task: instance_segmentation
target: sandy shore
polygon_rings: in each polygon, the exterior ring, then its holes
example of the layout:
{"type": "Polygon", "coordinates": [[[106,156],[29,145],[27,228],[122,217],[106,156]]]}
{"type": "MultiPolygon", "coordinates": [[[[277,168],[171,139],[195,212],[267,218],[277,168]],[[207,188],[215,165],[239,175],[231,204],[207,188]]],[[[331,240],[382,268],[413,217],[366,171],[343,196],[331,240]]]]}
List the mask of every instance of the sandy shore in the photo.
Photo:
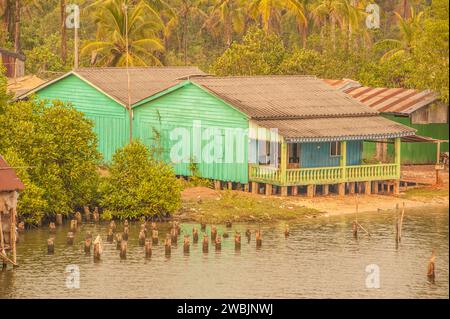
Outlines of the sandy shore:
{"type": "Polygon", "coordinates": [[[375,212],[381,210],[390,210],[395,208],[397,204],[401,206],[404,202],[406,208],[429,208],[433,207],[442,208],[449,208],[448,202],[449,200],[448,196],[438,196],[430,198],[420,198],[408,199],[401,195],[397,196],[379,195],[354,195],[352,196],[341,197],[337,196],[319,197],[308,199],[296,199],[288,201],[293,205],[299,205],[325,212],[330,215],[334,215],[355,213],[357,203],[359,212],[375,212]]]}

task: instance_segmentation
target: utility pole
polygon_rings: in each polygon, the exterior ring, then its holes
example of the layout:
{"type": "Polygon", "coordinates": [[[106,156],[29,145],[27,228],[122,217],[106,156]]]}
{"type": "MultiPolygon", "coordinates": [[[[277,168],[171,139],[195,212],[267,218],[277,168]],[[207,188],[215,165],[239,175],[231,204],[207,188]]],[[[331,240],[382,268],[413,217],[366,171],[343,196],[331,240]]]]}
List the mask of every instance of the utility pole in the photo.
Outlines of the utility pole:
{"type": "Polygon", "coordinates": [[[128,28],[128,7],[125,3],[124,5],[125,21],[125,31],[126,53],[126,61],[127,83],[128,103],[127,107],[129,112],[129,142],[131,143],[133,139],[132,132],[133,117],[133,113],[131,105],[131,85],[129,69],[129,49],[128,28]]]}
{"type": "Polygon", "coordinates": [[[78,32],[79,26],[79,12],[77,12],[74,17],[75,26],[74,27],[74,69],[78,69],[79,65],[79,36],[78,32]]]}

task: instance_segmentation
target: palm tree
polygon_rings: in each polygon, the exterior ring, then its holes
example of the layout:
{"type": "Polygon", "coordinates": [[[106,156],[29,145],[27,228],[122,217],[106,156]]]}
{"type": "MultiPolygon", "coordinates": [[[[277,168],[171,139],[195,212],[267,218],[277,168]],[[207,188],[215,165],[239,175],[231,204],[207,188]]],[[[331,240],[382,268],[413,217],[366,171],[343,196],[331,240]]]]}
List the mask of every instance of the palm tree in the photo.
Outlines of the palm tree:
{"type": "Polygon", "coordinates": [[[207,29],[212,33],[218,35],[222,30],[225,37],[225,42],[228,47],[231,45],[232,41],[233,32],[243,33],[245,21],[244,3],[243,0],[219,0],[209,9],[209,17],[202,26],[207,29]]]}
{"type": "Polygon", "coordinates": [[[386,47],[391,48],[386,52],[385,52],[381,59],[383,61],[393,58],[393,57],[409,53],[412,51],[414,37],[417,31],[420,29],[423,15],[423,11],[416,13],[412,6],[410,9],[410,15],[408,18],[404,18],[400,13],[394,12],[397,18],[400,34],[400,39],[385,39],[380,41],[376,43],[376,46],[381,47],[386,47]]]}
{"type": "Polygon", "coordinates": [[[324,34],[328,26],[330,26],[333,45],[335,46],[335,32],[337,24],[342,26],[343,17],[345,16],[346,10],[344,0],[320,0],[313,4],[311,12],[312,17],[314,22],[317,26],[321,27],[321,36],[323,40],[324,34]]]}
{"type": "Polygon", "coordinates": [[[176,13],[172,18],[167,25],[168,29],[164,32],[169,35],[173,29],[180,25],[181,27],[181,43],[184,59],[183,57],[184,63],[187,66],[188,42],[189,44],[188,36],[189,38],[189,23],[192,18],[197,18],[205,20],[207,17],[206,13],[201,9],[201,5],[207,0],[178,0],[173,6],[176,13]]]}
{"type": "Polygon", "coordinates": [[[156,10],[144,0],[133,1],[129,0],[104,0],[98,1],[92,5],[96,9],[95,18],[95,22],[97,25],[97,31],[96,40],[86,43],[81,52],[82,55],[90,54],[93,58],[91,63],[104,66],[123,66],[128,65],[133,66],[160,65],[161,63],[154,53],[165,50],[157,33],[162,30],[162,22],[156,10]],[[126,44],[128,41],[128,48],[126,44]]]}
{"type": "Polygon", "coordinates": [[[250,15],[256,19],[260,19],[264,29],[267,34],[272,26],[279,22],[283,13],[285,10],[289,13],[295,16],[298,25],[300,25],[305,28],[307,24],[307,19],[305,13],[305,9],[302,0],[251,0],[249,7],[250,15]]]}

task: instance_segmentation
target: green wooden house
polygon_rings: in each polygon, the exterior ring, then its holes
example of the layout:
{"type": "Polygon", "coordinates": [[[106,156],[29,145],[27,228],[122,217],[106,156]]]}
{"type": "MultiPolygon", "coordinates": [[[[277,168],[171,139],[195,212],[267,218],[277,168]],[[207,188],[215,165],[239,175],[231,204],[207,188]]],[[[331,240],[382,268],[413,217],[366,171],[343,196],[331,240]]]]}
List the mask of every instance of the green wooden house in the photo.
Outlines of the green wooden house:
{"type": "Polygon", "coordinates": [[[154,143],[156,133],[163,147],[164,158],[173,164],[178,175],[190,175],[189,164],[195,161],[201,176],[218,181],[227,182],[232,187],[243,185],[255,192],[290,194],[295,195],[303,191],[310,195],[317,193],[328,194],[330,187],[337,193],[341,194],[359,191],[368,193],[381,191],[389,182],[393,191],[398,191],[398,183],[400,176],[400,141],[414,135],[416,130],[381,117],[378,112],[364,105],[313,77],[291,76],[221,77],[194,77],[136,103],[133,107],[137,130],[134,135],[150,146],[154,143]],[[363,165],[363,141],[391,141],[395,147],[395,157],[390,163],[363,165]]]}
{"type": "Polygon", "coordinates": [[[224,183],[229,187],[241,187],[254,192],[289,194],[295,195],[304,192],[311,196],[316,193],[327,194],[334,191],[339,194],[352,193],[356,191],[367,193],[390,190],[397,192],[399,188],[401,143],[415,135],[415,130],[384,118],[376,111],[314,77],[294,76],[209,77],[196,68],[130,68],[130,91],[125,69],[102,68],[77,70],[43,85],[20,97],[25,98],[34,92],[41,99],[51,100],[56,99],[71,103],[95,123],[95,130],[99,139],[99,149],[108,162],[115,150],[130,140],[130,122],[133,139],[139,139],[149,146],[158,145],[165,161],[172,164],[178,176],[192,176],[194,165],[200,176],[216,181],[217,188],[224,183]],[[390,162],[378,164],[363,164],[364,141],[380,141],[393,143],[395,155],[390,162]]]}
{"type": "MultiPolygon", "coordinates": [[[[347,79],[341,80],[323,80],[328,84],[338,89],[354,98],[369,107],[380,112],[382,116],[394,121],[411,127],[417,130],[417,134],[437,140],[449,141],[449,126],[448,122],[449,116],[448,105],[440,101],[437,94],[428,90],[421,91],[417,90],[401,88],[376,88],[363,86],[359,83],[355,81],[347,79]]],[[[401,148],[402,164],[435,164],[437,160],[437,146],[441,152],[449,152],[448,141],[439,146],[434,142],[424,143],[404,143],[401,148]]],[[[393,156],[393,148],[385,143],[366,143],[363,155],[365,159],[372,160],[386,161],[393,156]]]]}
{"type": "Polygon", "coordinates": [[[129,107],[158,92],[174,85],[181,79],[194,75],[203,75],[202,71],[195,67],[141,67],[139,68],[129,68],[129,72],[124,68],[83,68],[67,73],[62,76],[41,85],[17,97],[17,99],[23,99],[35,93],[38,98],[51,101],[58,100],[71,103],[76,109],[83,112],[87,118],[93,120],[95,133],[98,137],[98,147],[103,156],[105,162],[110,161],[115,151],[126,144],[129,140],[130,133],[130,116],[129,107]],[[128,90],[128,75],[130,80],[130,90],[128,90]]]}

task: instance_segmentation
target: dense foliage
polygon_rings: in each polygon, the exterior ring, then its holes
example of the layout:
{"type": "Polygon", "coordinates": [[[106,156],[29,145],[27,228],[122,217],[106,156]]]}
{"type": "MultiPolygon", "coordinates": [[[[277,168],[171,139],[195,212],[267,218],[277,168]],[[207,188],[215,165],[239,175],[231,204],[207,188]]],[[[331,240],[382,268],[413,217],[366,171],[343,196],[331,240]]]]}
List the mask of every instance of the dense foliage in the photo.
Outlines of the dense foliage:
{"type": "MultiPolygon", "coordinates": [[[[81,9],[80,49],[82,66],[106,66],[135,65],[171,65],[194,64],[218,74],[310,74],[330,78],[352,78],[366,85],[395,87],[428,88],[440,92],[443,100],[448,102],[448,66],[449,2],[445,0],[376,0],[380,8],[380,28],[370,30],[366,26],[366,6],[374,1],[360,0],[73,0],[81,9]]],[[[45,0],[22,1],[15,7],[16,0],[0,0],[0,46],[23,51],[27,56],[26,70],[50,78],[73,67],[73,29],[61,28],[67,16],[65,12],[66,0],[45,0]],[[15,19],[20,19],[20,28],[16,28],[15,19]]]]}
{"type": "MultiPolygon", "coordinates": [[[[78,207],[92,203],[96,196],[98,182],[97,165],[101,157],[96,149],[97,143],[96,136],[92,130],[93,126],[92,122],[84,117],[82,113],[69,106],[55,101],[49,105],[34,100],[11,103],[0,102],[0,152],[12,166],[17,168],[17,172],[26,185],[26,189],[22,194],[19,203],[19,215],[26,221],[32,223],[39,223],[42,217],[57,213],[68,214],[78,207]]],[[[6,94],[2,91],[0,97],[6,94]]]]}
{"type": "Polygon", "coordinates": [[[178,209],[181,203],[181,185],[176,178],[171,166],[155,158],[152,151],[140,142],[136,141],[116,151],[108,174],[102,180],[100,189],[101,193],[101,205],[105,210],[103,215],[123,219],[136,219],[144,217],[164,216],[178,209]]]}

